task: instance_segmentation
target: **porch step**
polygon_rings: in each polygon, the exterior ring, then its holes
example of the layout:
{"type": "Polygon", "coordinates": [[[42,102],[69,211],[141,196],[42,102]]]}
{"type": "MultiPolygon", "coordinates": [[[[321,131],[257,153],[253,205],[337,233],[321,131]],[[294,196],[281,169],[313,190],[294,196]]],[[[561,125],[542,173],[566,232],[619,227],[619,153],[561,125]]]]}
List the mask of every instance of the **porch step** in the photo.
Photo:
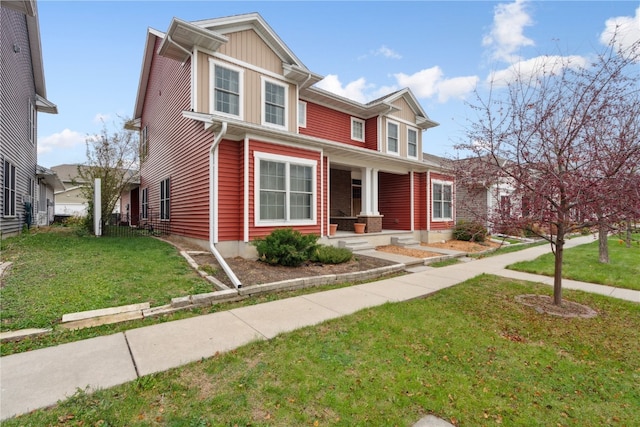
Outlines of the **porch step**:
{"type": "Polygon", "coordinates": [[[391,237],[391,245],[403,247],[419,245],[421,243],[415,240],[411,237],[391,237]]]}
{"type": "Polygon", "coordinates": [[[346,248],[352,251],[352,252],[366,250],[375,249],[375,246],[370,244],[370,242],[364,239],[359,240],[347,240],[349,241],[342,240],[338,241],[338,246],[341,247],[346,248]]]}

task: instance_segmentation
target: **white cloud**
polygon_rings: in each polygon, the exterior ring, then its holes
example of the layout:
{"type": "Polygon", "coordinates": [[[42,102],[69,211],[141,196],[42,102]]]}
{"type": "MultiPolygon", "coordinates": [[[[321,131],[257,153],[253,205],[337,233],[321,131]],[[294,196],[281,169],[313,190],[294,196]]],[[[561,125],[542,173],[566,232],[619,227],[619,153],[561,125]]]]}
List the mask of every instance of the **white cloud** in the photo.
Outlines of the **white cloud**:
{"type": "Polygon", "coordinates": [[[523,32],[524,28],[533,24],[533,22],[526,8],[527,4],[527,0],[516,0],[515,2],[507,4],[499,4],[494,9],[494,21],[490,33],[483,38],[483,46],[487,46],[492,48],[492,58],[498,60],[512,63],[521,59],[513,52],[517,52],[521,47],[534,45],[534,41],[524,36],[523,32]]]}
{"type": "Polygon", "coordinates": [[[111,115],[109,114],[97,113],[94,117],[93,122],[97,124],[101,124],[106,123],[111,120],[111,115]]]}
{"type": "Polygon", "coordinates": [[[394,76],[401,87],[410,87],[418,98],[430,98],[436,93],[438,82],[442,79],[443,73],[440,67],[436,66],[430,68],[421,70],[411,75],[409,75],[402,73],[394,74],[394,76]]]}
{"type": "Polygon", "coordinates": [[[49,153],[56,149],[69,149],[85,143],[85,137],[78,132],[65,129],[62,131],[39,139],[37,149],[38,154],[49,153]]]}
{"type": "Polygon", "coordinates": [[[496,87],[502,87],[516,80],[517,78],[524,82],[529,81],[544,75],[550,75],[559,73],[564,68],[575,68],[587,66],[588,62],[586,58],[579,56],[566,56],[544,55],[515,63],[505,69],[492,72],[487,78],[486,82],[496,87]]]}
{"type": "Polygon", "coordinates": [[[361,60],[365,59],[371,56],[382,56],[386,58],[395,59],[401,59],[403,56],[393,50],[384,45],[383,45],[375,50],[370,51],[368,54],[361,55],[358,59],[361,60]]]}
{"type": "Polygon", "coordinates": [[[347,98],[362,103],[366,102],[367,98],[364,91],[371,89],[373,85],[368,85],[363,77],[349,83],[343,87],[337,75],[333,74],[329,74],[324,79],[317,83],[317,87],[347,98]]]}
{"type": "Polygon", "coordinates": [[[467,95],[475,89],[480,79],[478,76],[467,76],[463,77],[458,77],[444,80],[438,83],[437,88],[439,102],[444,103],[452,98],[457,99],[465,99],[467,95]]]}
{"type": "Polygon", "coordinates": [[[638,7],[635,12],[635,16],[628,16],[614,17],[606,20],[604,29],[600,36],[600,42],[605,45],[609,45],[613,37],[616,37],[617,46],[623,49],[628,48],[634,43],[640,40],[640,7],[638,7]]]}

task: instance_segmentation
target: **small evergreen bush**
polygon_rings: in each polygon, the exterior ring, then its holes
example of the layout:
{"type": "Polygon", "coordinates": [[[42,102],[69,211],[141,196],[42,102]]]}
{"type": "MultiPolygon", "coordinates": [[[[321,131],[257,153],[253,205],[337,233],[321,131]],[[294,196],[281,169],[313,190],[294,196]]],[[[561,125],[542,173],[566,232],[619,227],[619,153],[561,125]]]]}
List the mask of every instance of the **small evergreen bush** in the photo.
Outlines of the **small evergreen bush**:
{"type": "Polygon", "coordinates": [[[275,230],[266,237],[254,240],[253,244],[257,249],[260,260],[269,264],[296,267],[309,260],[317,247],[318,236],[314,234],[304,235],[298,231],[291,228],[281,228],[275,230]]]}
{"type": "Polygon", "coordinates": [[[352,252],[348,249],[325,245],[320,245],[313,253],[311,260],[315,262],[326,264],[339,264],[347,262],[351,260],[353,256],[352,252]]]}
{"type": "Polygon", "coordinates": [[[460,220],[456,225],[453,231],[453,236],[456,240],[476,242],[484,242],[488,234],[487,229],[481,224],[477,222],[465,221],[460,220]]]}

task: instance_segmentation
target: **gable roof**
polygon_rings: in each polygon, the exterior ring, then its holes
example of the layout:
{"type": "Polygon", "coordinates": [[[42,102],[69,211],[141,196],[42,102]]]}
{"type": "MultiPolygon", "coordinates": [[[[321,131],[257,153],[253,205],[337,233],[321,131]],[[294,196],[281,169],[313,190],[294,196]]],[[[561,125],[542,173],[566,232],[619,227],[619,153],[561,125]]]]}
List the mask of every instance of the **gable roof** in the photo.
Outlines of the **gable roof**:
{"type": "Polygon", "coordinates": [[[2,7],[7,7],[17,11],[25,15],[27,27],[28,37],[36,96],[36,110],[39,111],[54,114],[58,114],[57,106],[46,99],[46,88],[43,64],[43,60],[39,24],[37,6],[36,0],[3,0],[1,3],[2,7]]]}

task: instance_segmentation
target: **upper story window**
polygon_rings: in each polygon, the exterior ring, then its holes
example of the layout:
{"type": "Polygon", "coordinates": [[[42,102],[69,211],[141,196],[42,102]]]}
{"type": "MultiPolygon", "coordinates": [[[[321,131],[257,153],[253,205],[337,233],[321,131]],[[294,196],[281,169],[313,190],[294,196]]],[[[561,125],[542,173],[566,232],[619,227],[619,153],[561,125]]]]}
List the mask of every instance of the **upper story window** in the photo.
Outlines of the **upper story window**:
{"type": "Polygon", "coordinates": [[[140,134],[140,149],[139,153],[140,157],[140,161],[144,161],[146,159],[148,152],[148,133],[147,126],[145,126],[141,129],[140,134]]]}
{"type": "Polygon", "coordinates": [[[399,154],[399,126],[396,122],[387,121],[387,152],[393,154],[399,154]]]}
{"type": "Polygon", "coordinates": [[[170,220],[170,178],[166,178],[165,180],[161,181],[160,186],[160,220],[170,220]]]}
{"type": "Polygon", "coordinates": [[[303,101],[298,101],[298,126],[301,127],[306,127],[307,115],[307,103],[303,101]]]}
{"type": "Polygon", "coordinates": [[[418,134],[415,129],[408,128],[407,133],[407,156],[410,157],[417,158],[417,146],[418,134]]]}
{"type": "Polygon", "coordinates": [[[211,111],[228,115],[238,118],[242,118],[242,111],[243,71],[239,68],[211,60],[210,63],[211,87],[213,88],[213,95],[211,101],[211,111]]]}
{"type": "Polygon", "coordinates": [[[8,217],[16,217],[16,166],[7,160],[4,160],[3,189],[4,195],[3,216],[8,217]]]}
{"type": "Polygon", "coordinates": [[[365,139],[365,121],[352,117],[351,120],[351,139],[363,142],[365,139]]]}
{"type": "Polygon", "coordinates": [[[434,181],[432,189],[432,200],[433,208],[432,212],[433,220],[438,220],[442,221],[447,220],[452,220],[453,218],[452,206],[453,202],[453,184],[450,182],[438,181],[434,181]]]}
{"type": "Polygon", "coordinates": [[[270,80],[263,77],[263,124],[283,128],[287,127],[286,119],[287,109],[287,87],[273,80],[270,80]]]}
{"type": "Polygon", "coordinates": [[[36,144],[37,134],[37,111],[33,102],[29,99],[29,140],[32,144],[36,144]]]}
{"type": "Polygon", "coordinates": [[[256,193],[257,193],[255,210],[256,214],[256,223],[260,225],[279,225],[283,223],[294,224],[313,224],[315,220],[316,205],[315,188],[315,176],[316,162],[305,159],[256,152],[255,171],[260,180],[256,180],[256,193]]]}

